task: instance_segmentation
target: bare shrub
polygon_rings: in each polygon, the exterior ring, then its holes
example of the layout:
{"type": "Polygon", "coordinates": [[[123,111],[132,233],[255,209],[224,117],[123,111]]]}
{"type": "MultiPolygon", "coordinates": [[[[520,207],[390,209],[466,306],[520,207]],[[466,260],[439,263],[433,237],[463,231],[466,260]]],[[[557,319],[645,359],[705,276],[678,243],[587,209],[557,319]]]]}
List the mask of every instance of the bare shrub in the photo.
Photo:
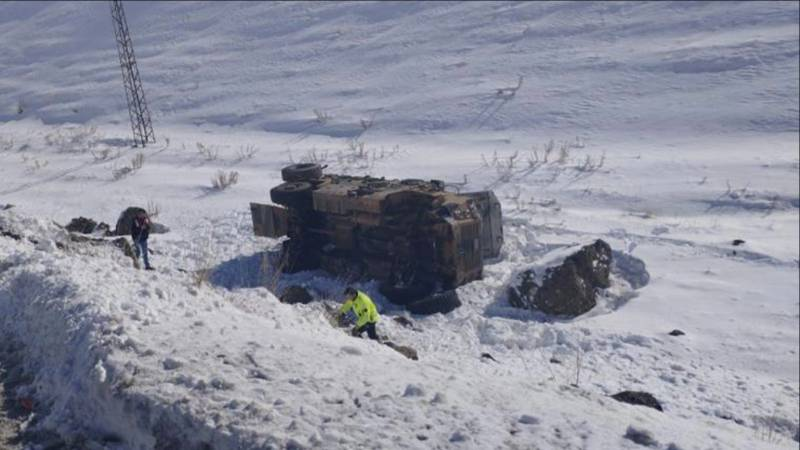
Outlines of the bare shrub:
{"type": "Polygon", "coordinates": [[[351,153],[357,158],[365,158],[365,146],[366,146],[365,142],[353,139],[348,142],[348,148],[351,153]]]}
{"type": "Polygon", "coordinates": [[[463,174],[463,178],[462,181],[445,183],[445,186],[450,188],[456,190],[457,193],[460,193],[462,189],[464,189],[469,183],[468,177],[467,174],[463,174]]]}
{"type": "Polygon", "coordinates": [[[254,145],[248,145],[244,146],[241,146],[237,152],[237,160],[242,161],[252,159],[258,151],[254,145]]]}
{"type": "Polygon", "coordinates": [[[145,161],[145,157],[143,153],[137,153],[131,160],[130,165],[120,167],[112,166],[112,176],[115,181],[123,178],[129,175],[134,173],[143,167],[145,161]]]}
{"type": "Polygon", "coordinates": [[[22,158],[23,163],[26,165],[28,172],[35,172],[47,166],[49,162],[44,159],[40,160],[40,159],[34,157],[30,157],[26,155],[23,155],[22,158]]]}
{"type": "Polygon", "coordinates": [[[134,172],[137,171],[142,168],[145,160],[145,158],[144,154],[140,152],[141,153],[138,153],[132,158],[131,163],[131,168],[134,172]]]}
{"type": "Polygon", "coordinates": [[[106,148],[96,151],[91,151],[92,156],[95,163],[102,162],[118,158],[120,155],[120,151],[113,152],[111,148],[106,148]]]}
{"type": "Polygon", "coordinates": [[[329,156],[329,151],[327,150],[322,151],[315,148],[311,148],[300,160],[303,164],[304,163],[324,164],[328,162],[329,156]]]}
{"type": "Polygon", "coordinates": [[[575,170],[586,173],[594,172],[602,168],[605,162],[606,155],[604,151],[600,158],[596,160],[591,157],[590,155],[586,155],[585,159],[583,163],[575,167],[575,170]]]}
{"type": "Polygon", "coordinates": [[[13,149],[15,144],[13,139],[8,139],[1,137],[0,138],[0,150],[3,151],[9,151],[13,149]]]}
{"type": "Polygon", "coordinates": [[[239,173],[235,171],[231,171],[227,173],[221,170],[217,172],[214,178],[212,178],[212,187],[217,190],[221,191],[226,189],[231,186],[237,184],[239,176],[239,173]]]}
{"type": "Polygon", "coordinates": [[[566,164],[569,159],[569,155],[570,147],[567,143],[562,143],[559,148],[559,155],[556,161],[557,164],[562,165],[566,164]]]}
{"type": "Polygon", "coordinates": [[[212,146],[207,146],[200,142],[197,142],[196,145],[199,155],[206,161],[213,161],[217,159],[219,151],[216,147],[212,146]]]}
{"type": "Polygon", "coordinates": [[[520,158],[518,150],[508,156],[500,156],[496,151],[490,156],[482,155],[481,169],[490,169],[496,171],[496,177],[487,187],[495,188],[500,185],[529,176],[536,172],[544,171],[548,177],[542,180],[546,184],[552,184],[563,175],[569,174],[569,181],[572,182],[589,177],[604,167],[606,160],[605,151],[599,158],[587,155],[578,163],[572,158],[571,149],[582,148],[585,143],[577,136],[574,141],[567,141],[557,142],[551,139],[544,143],[541,154],[537,147],[533,145],[529,153],[520,158]]]}
{"type": "Polygon", "coordinates": [[[94,126],[63,126],[50,133],[45,136],[45,142],[49,145],[58,148],[58,151],[69,153],[83,153],[91,150],[97,145],[96,133],[98,129],[94,126]]]}
{"type": "Polygon", "coordinates": [[[365,142],[357,139],[353,139],[348,142],[347,149],[336,154],[336,160],[340,169],[346,172],[350,170],[368,170],[374,167],[375,163],[382,160],[392,158],[400,153],[400,147],[396,145],[389,150],[384,147],[378,148],[368,148],[365,142]]]}
{"type": "Polygon", "coordinates": [[[210,284],[210,279],[213,272],[213,269],[209,267],[204,267],[191,272],[192,281],[192,285],[198,288],[205,284],[210,284]]]}
{"type": "Polygon", "coordinates": [[[362,128],[362,134],[368,130],[373,126],[374,120],[375,119],[362,119],[364,118],[360,119],[360,124],[362,128]]]}
{"type": "Polygon", "coordinates": [[[326,112],[319,109],[314,109],[313,112],[315,116],[315,119],[317,123],[323,125],[327,123],[332,117],[330,114],[326,112]]]}
{"type": "Polygon", "coordinates": [[[149,200],[146,207],[147,215],[152,219],[153,219],[157,218],[160,213],[160,205],[151,200],[149,200]]]}

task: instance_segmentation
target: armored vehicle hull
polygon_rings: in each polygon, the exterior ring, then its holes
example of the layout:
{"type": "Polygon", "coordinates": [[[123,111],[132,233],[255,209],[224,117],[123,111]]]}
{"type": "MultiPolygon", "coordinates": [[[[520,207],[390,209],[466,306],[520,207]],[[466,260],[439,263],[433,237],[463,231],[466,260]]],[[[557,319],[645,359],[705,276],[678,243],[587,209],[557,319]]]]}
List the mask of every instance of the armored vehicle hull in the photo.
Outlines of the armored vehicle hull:
{"type": "Polygon", "coordinates": [[[503,241],[500,204],[491,191],[462,194],[445,191],[443,182],[411,179],[401,180],[324,174],[320,166],[313,164],[297,164],[282,169],[282,176],[285,182],[269,191],[273,205],[250,203],[255,235],[276,238],[286,236],[282,271],[291,272],[320,268],[339,276],[372,278],[381,281],[381,290],[392,301],[399,303],[408,302],[435,289],[451,289],[481,277],[484,259],[498,256],[503,241]]]}

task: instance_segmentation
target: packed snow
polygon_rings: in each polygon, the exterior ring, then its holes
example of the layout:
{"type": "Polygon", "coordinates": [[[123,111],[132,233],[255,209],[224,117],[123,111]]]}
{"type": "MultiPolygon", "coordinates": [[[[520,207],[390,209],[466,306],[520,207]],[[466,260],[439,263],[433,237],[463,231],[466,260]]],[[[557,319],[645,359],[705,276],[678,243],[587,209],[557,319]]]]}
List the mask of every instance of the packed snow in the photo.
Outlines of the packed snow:
{"type": "Polygon", "coordinates": [[[712,449],[798,448],[800,414],[800,206],[798,2],[290,3],[124,3],[158,142],[133,149],[107,3],[0,2],[0,382],[0,421],[0,445],[118,449],[215,448],[478,448],[607,449],[611,448],[712,449]],[[419,351],[419,361],[331,326],[324,311],[340,301],[345,281],[319,271],[280,275],[274,263],[281,241],[253,236],[248,202],[265,202],[284,165],[303,160],[327,164],[327,172],[444,180],[452,191],[493,189],[503,204],[505,243],[500,257],[486,262],[483,279],[457,289],[463,305],[447,315],[412,316],[383,298],[372,280],[356,284],[376,301],[382,316],[378,332],[419,351]],[[548,267],[599,237],[614,249],[612,283],[590,312],[570,321],[512,307],[506,295],[510,282],[524,269],[548,267]],[[150,236],[155,272],[139,271],[109,239],[78,243],[62,226],[80,215],[111,224],[127,206],[147,207],[170,232],[150,236]],[[665,411],[617,402],[609,396],[625,390],[651,392],[665,411]],[[283,305],[276,297],[290,285],[303,285],[319,300],[306,305],[283,305]],[[239,181],[223,190],[213,187],[211,178],[236,172],[239,181]]]}

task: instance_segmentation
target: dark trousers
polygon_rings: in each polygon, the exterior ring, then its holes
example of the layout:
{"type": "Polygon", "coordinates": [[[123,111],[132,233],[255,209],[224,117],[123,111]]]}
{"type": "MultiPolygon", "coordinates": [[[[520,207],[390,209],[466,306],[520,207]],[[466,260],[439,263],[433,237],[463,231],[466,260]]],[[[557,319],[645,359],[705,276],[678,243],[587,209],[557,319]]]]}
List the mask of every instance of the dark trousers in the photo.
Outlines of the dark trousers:
{"type": "Polygon", "coordinates": [[[376,323],[368,323],[360,327],[355,327],[352,332],[352,336],[360,337],[366,331],[369,338],[373,340],[379,340],[376,331],[376,323]]]}

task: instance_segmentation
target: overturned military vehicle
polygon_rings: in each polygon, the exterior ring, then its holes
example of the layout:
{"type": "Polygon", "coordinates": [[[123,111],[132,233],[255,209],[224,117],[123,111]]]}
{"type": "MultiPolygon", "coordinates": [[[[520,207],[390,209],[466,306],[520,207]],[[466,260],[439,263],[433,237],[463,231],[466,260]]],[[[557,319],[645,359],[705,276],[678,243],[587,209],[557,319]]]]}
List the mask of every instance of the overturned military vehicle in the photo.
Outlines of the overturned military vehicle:
{"type": "Polygon", "coordinates": [[[445,191],[443,181],[410,179],[403,180],[323,174],[323,167],[316,164],[293,164],[282,169],[283,183],[270,190],[271,201],[279,206],[250,203],[255,235],[275,238],[289,236],[283,244],[282,270],[289,273],[320,268],[338,276],[380,280],[380,290],[390,301],[407,306],[412,312],[429,310],[432,302],[458,302],[453,293],[442,297],[441,292],[451,290],[467,282],[481,278],[484,259],[498,256],[503,240],[500,205],[492,191],[459,194],[445,191]]]}

